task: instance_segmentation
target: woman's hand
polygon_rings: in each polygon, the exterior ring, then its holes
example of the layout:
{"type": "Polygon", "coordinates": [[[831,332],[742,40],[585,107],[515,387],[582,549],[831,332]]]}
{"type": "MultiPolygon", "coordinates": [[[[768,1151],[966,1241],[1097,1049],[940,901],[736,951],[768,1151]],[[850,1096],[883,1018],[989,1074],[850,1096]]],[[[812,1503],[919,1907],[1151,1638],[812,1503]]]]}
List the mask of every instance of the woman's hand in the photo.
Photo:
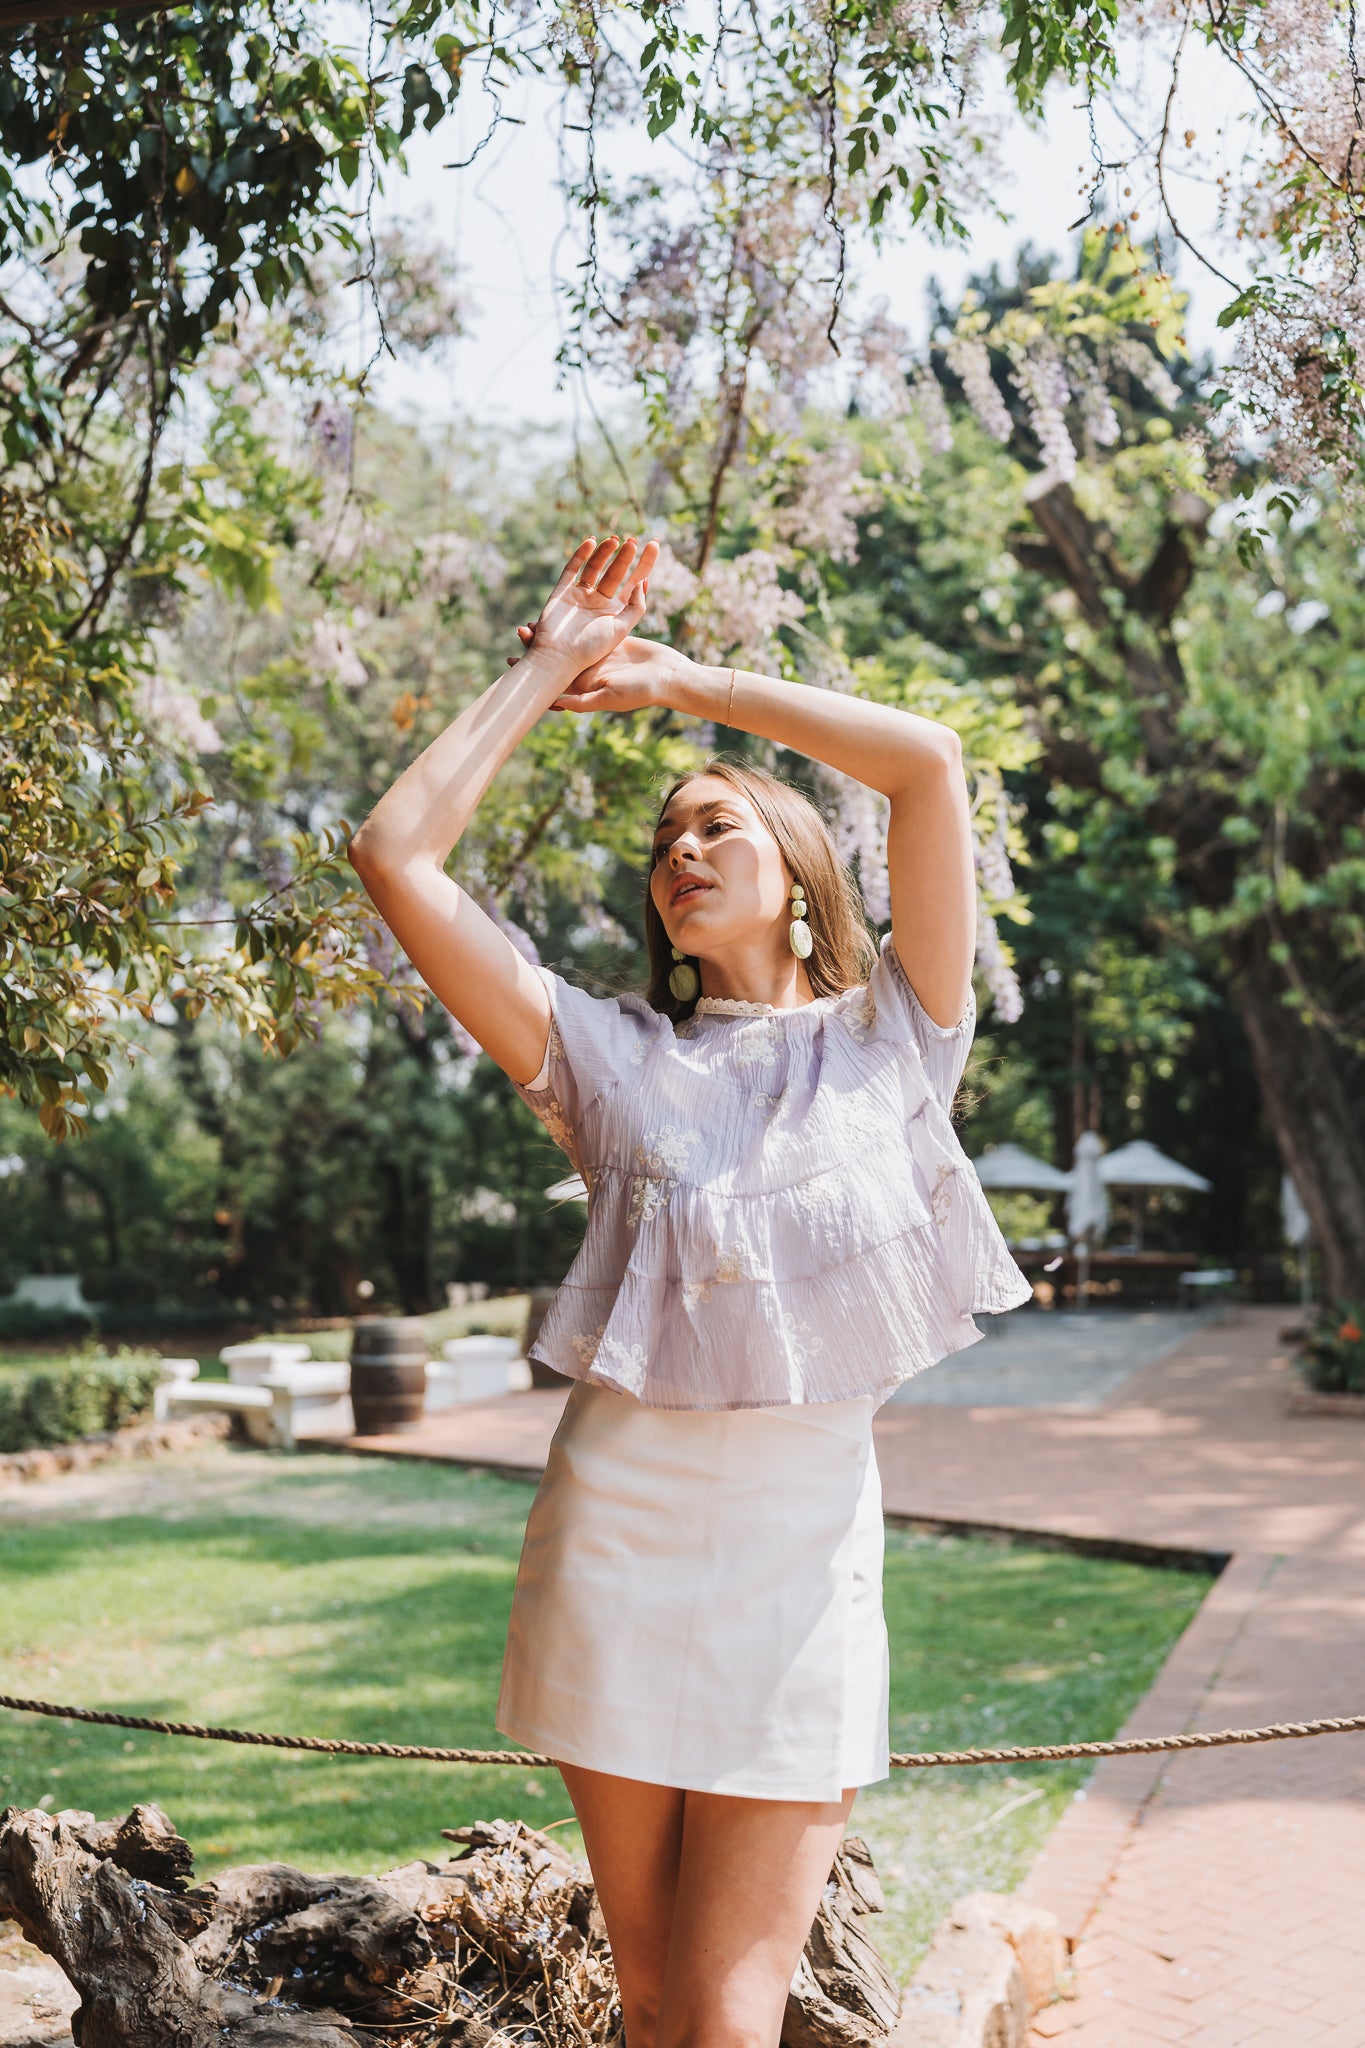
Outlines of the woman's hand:
{"type": "Polygon", "coordinates": [[[523,641],[539,656],[563,668],[568,676],[577,678],[612,654],[644,616],[646,582],[660,552],[656,543],[641,544],[631,535],[622,542],[614,535],[601,543],[585,539],[571,556],[533,628],[522,630],[523,641]]]}
{"type": "MultiPolygon", "coordinates": [[[[614,651],[580,672],[571,684],[548,708],[581,712],[626,712],[670,703],[669,691],[692,665],[685,656],[663,643],[628,637],[614,651]]],[[[525,624],[517,630],[524,647],[539,646],[539,628],[525,624]]]]}

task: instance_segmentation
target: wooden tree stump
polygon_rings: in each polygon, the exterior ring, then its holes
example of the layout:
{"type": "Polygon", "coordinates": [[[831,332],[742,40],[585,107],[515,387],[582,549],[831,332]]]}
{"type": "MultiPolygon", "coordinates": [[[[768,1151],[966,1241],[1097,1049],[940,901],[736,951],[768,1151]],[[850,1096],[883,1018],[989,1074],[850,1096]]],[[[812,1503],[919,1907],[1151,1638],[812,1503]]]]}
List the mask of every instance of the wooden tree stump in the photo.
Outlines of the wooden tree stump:
{"type": "MultiPolygon", "coordinates": [[[[378,1877],[312,1876],[285,1864],[243,1867],[193,1886],[193,1853],[161,1809],[148,1803],[113,1822],[75,1811],[0,1811],[0,1917],[16,1920],[27,1940],[57,1962],[81,1998],[70,2025],[80,2048],[357,2048],[375,2027],[392,2048],[481,2048],[523,2040],[558,2048],[620,2048],[620,2015],[606,1934],[589,1874],[549,1836],[504,1819],[442,1832],[459,1847],[444,1863],[415,1861],[378,1877]]],[[[899,2014],[899,1993],[861,1923],[885,1904],[866,1846],[852,1836],[841,1847],[789,1998],[783,2048],[854,2048],[883,2039],[899,2014]]]]}

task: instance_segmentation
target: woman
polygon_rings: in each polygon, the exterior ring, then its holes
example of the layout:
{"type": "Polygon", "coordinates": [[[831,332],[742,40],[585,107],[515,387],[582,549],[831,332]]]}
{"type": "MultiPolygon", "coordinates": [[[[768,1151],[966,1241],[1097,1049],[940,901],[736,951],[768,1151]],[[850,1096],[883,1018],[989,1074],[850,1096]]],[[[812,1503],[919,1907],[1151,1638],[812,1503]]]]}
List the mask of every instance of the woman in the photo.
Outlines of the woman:
{"type": "Polygon", "coordinates": [[[533,1349],[575,1380],[528,1523],[508,1637],[497,1727],[558,1761],[584,1835],[618,1973],[627,2048],[776,2048],[795,1969],[858,1786],[887,1775],[887,1652],[881,1605],[882,1525],[871,1416],[894,1384],[981,1335],[969,1318],[1028,1298],[948,1118],[973,1031],[974,868],[960,747],[950,728],[915,714],[743,671],[702,667],[663,645],[635,639],[657,548],[614,537],[577,548],[514,664],[399,777],[352,840],[350,858],[378,909],[431,989],[497,1062],[583,1175],[590,1193],[587,1235],[533,1349]],[[759,772],[716,760],[670,789],[655,828],[645,918],[653,974],[647,994],[597,1000],[521,954],[443,869],[485,790],[527,730],[549,711],[629,710],[665,707],[765,737],[847,773],[888,797],[892,932],[877,951],[824,822],[800,793],[759,772]]]}

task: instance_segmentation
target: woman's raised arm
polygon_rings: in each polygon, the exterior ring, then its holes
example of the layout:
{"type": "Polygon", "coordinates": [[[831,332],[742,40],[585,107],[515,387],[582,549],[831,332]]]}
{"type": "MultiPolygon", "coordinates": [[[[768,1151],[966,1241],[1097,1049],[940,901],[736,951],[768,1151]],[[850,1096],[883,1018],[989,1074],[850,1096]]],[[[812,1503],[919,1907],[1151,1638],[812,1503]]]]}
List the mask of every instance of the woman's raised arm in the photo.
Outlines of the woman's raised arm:
{"type": "Polygon", "coordinates": [[[975,872],[968,797],[958,735],[945,723],[847,694],[741,670],[703,666],[661,643],[628,638],[553,703],[572,710],[631,710],[649,702],[762,736],[825,763],[883,794],[891,801],[887,841],[893,944],[915,992],[932,1021],[945,1030],[959,1023],[968,1005],[976,938],[975,872]]]}
{"type": "Polygon", "coordinates": [[[541,980],[502,931],[443,869],[496,773],[538,719],[558,701],[580,671],[607,655],[643,616],[645,583],[658,548],[612,537],[599,545],[585,540],[571,556],[535,627],[535,647],[470,705],[415,759],[382,797],[349,842],[348,857],[376,908],[429,988],[514,1081],[531,1081],[542,1062],[550,1026],[549,998],[541,980]]]}

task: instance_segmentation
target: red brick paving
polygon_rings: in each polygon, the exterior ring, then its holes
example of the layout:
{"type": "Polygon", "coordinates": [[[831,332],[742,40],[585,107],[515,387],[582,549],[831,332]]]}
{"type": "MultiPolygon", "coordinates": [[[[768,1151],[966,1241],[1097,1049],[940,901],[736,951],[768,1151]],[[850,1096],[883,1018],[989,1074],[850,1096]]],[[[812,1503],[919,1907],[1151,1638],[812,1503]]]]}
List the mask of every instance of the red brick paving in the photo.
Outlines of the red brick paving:
{"type": "MultiPolygon", "coordinates": [[[[1277,1334],[1289,1311],[1242,1307],[1131,1379],[1097,1410],[887,1406],[878,1415],[877,1441],[888,1513],[1218,1552],[1232,1558],[1123,1733],[1208,1729],[1365,1712],[1365,1428],[1350,1418],[1286,1414],[1287,1382],[1277,1334]]],[[[1074,1947],[1076,1994],[1037,2016],[1030,2042],[1074,2048],[1365,2048],[1365,1735],[1345,1735],[1172,1756],[1103,1761],[1048,1842],[1022,1889],[1057,1912],[1074,1947]]],[[[538,1390],[434,1417],[417,1432],[356,1447],[534,1472],[540,1468],[564,1395],[538,1390]]]]}

